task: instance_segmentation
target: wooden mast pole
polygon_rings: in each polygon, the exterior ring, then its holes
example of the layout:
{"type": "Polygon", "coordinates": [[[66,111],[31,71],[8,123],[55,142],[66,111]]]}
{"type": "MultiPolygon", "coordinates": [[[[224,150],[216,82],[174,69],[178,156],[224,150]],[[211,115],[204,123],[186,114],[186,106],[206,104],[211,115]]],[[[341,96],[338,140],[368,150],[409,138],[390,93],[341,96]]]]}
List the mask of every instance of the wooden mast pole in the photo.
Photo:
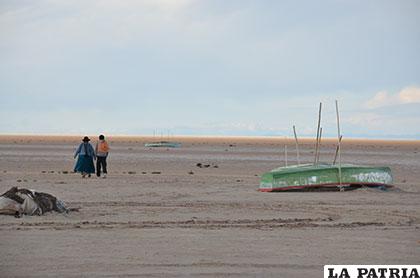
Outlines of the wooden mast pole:
{"type": "Polygon", "coordinates": [[[320,101],[319,110],[318,124],[317,131],[316,146],[315,153],[314,164],[318,163],[317,162],[318,148],[318,147],[320,131],[321,114],[322,108],[322,104],[320,101]]]}
{"type": "Polygon", "coordinates": [[[316,163],[319,163],[320,152],[321,150],[321,144],[322,132],[323,130],[321,126],[320,130],[318,142],[318,152],[317,156],[316,163]]]}
{"type": "Polygon", "coordinates": [[[295,126],[293,125],[294,136],[295,138],[296,148],[296,152],[298,165],[300,165],[300,158],[299,147],[297,135],[295,126]]]}
{"type": "Polygon", "coordinates": [[[342,182],[341,164],[341,143],[340,136],[341,138],[340,124],[339,115],[338,102],[337,100],[335,101],[336,107],[337,122],[338,140],[338,154],[339,168],[338,166],[339,174],[339,179],[340,191],[343,191],[342,182]]]}
{"type": "MultiPolygon", "coordinates": [[[[334,159],[332,164],[335,165],[337,159],[339,148],[339,146],[337,145],[335,153],[334,159]]],[[[343,136],[341,134],[339,141],[340,143],[341,141],[343,136]]]]}

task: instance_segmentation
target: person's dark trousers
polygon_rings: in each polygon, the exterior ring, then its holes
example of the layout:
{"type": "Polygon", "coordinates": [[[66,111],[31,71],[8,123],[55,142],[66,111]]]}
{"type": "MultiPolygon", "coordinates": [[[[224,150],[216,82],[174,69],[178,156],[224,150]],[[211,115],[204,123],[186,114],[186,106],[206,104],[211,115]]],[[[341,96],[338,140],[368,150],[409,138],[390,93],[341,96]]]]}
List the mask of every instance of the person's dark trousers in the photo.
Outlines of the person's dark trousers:
{"type": "Polygon", "coordinates": [[[107,172],[107,168],[106,157],[102,157],[98,156],[97,158],[96,173],[99,178],[101,171],[101,167],[103,171],[102,171],[105,175],[107,172]]]}

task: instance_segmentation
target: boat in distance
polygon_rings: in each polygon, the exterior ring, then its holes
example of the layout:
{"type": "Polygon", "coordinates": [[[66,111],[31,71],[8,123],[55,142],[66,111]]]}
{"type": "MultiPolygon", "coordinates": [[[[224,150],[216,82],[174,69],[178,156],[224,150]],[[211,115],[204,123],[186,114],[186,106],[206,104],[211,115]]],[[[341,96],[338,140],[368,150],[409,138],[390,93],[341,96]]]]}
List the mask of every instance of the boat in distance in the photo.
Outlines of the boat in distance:
{"type": "Polygon", "coordinates": [[[173,148],[177,148],[181,147],[181,143],[176,142],[164,141],[159,141],[157,142],[145,143],[144,146],[147,147],[160,147],[173,148]]]}

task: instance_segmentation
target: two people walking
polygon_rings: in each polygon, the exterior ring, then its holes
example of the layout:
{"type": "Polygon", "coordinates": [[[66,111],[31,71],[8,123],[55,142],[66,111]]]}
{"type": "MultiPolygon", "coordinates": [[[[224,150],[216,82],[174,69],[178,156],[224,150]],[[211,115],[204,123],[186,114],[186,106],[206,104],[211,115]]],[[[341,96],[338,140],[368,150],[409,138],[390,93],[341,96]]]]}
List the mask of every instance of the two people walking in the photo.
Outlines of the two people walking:
{"type": "Polygon", "coordinates": [[[109,146],[105,139],[104,135],[100,135],[99,140],[96,144],[95,150],[89,142],[90,140],[86,135],[83,139],[82,142],[77,149],[74,155],[74,158],[78,157],[74,170],[74,172],[78,172],[82,174],[82,178],[85,178],[86,176],[91,177],[91,174],[95,173],[94,161],[96,158],[96,173],[97,177],[100,177],[102,169],[103,178],[106,178],[107,172],[107,164],[106,160],[109,152],[109,146]]]}

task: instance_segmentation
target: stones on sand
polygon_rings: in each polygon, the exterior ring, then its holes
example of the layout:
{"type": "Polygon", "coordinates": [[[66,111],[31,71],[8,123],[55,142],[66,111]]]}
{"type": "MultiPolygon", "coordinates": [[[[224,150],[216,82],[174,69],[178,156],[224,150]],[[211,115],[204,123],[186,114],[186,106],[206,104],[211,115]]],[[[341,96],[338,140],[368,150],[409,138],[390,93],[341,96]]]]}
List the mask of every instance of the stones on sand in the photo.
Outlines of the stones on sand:
{"type": "Polygon", "coordinates": [[[197,163],[196,166],[196,167],[201,168],[211,168],[209,167],[215,168],[219,168],[219,166],[215,164],[212,163],[210,164],[197,163]]]}

